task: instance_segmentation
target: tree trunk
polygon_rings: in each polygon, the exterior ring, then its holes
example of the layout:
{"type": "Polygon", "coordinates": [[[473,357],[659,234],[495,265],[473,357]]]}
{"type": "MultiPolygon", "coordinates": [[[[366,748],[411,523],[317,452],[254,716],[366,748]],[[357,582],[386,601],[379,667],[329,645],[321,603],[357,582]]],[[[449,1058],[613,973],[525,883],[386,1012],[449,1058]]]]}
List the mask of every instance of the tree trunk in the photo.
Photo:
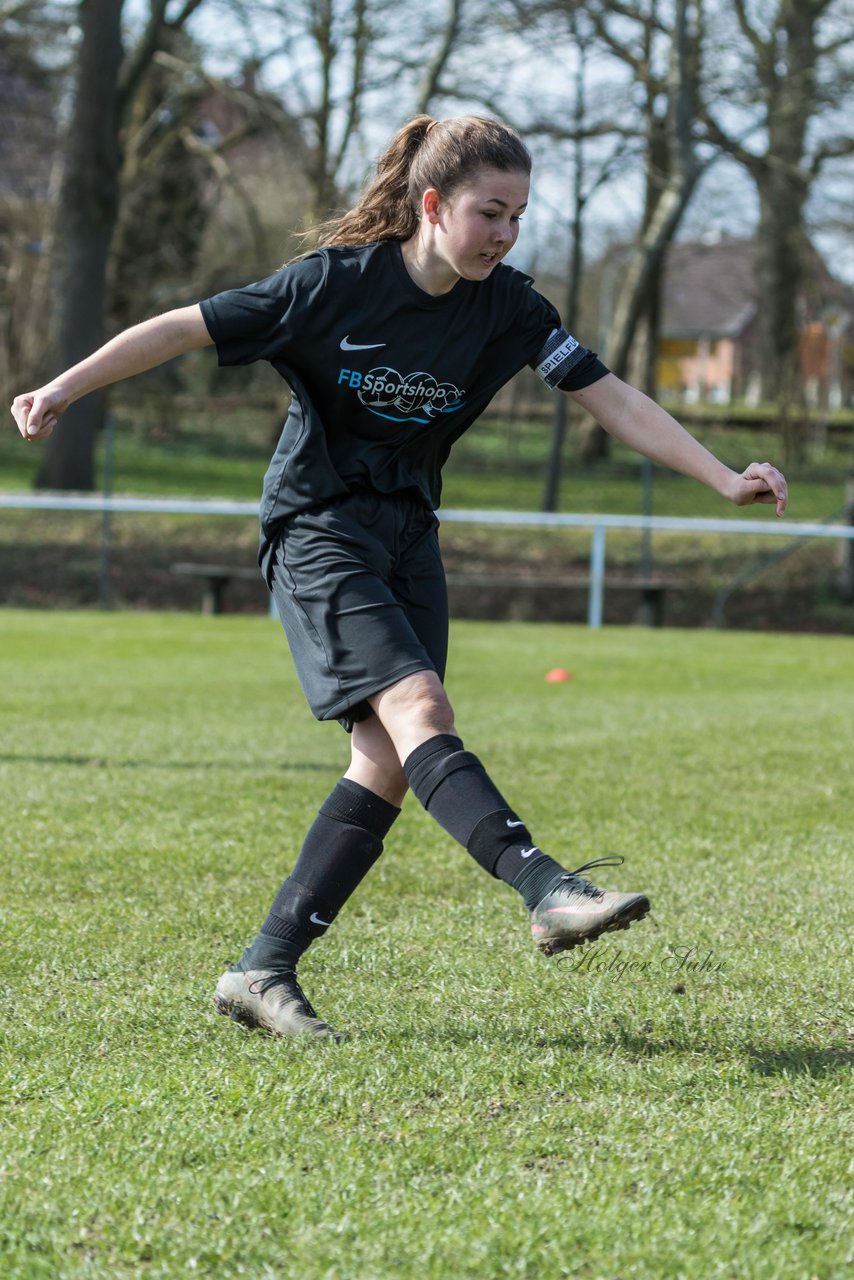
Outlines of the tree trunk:
{"type": "Polygon", "coordinates": [[[841,51],[852,44],[850,36],[828,41],[816,30],[833,0],[780,0],[763,26],[754,21],[745,0],[730,0],[751,61],[751,82],[757,81],[767,139],[762,155],[748,149],[709,113],[705,116],[712,140],[735,157],[748,171],[756,183],[761,207],[755,270],[759,305],[756,323],[756,365],[761,399],[778,405],[785,451],[790,458],[802,448],[799,301],[804,292],[807,239],[802,219],[810,188],[827,160],[849,154],[853,147],[848,135],[815,142],[821,131],[811,127],[817,111],[837,94],[842,98],[848,87],[841,51]]]}
{"type": "Polygon", "coordinates": [[[607,359],[609,366],[618,377],[625,377],[628,370],[632,347],[640,319],[651,312],[658,288],[664,253],[674,235],[696,185],[700,169],[693,167],[675,175],[661,195],[651,221],[641,237],[641,241],[626,270],[623,287],[617,301],[607,359]]]}
{"type": "MultiPolygon", "coordinates": [[[[61,210],[58,239],[63,255],[57,294],[60,309],[58,362],[61,369],[71,367],[102,344],[106,268],[111,239],[117,217],[120,152],[118,140],[119,109],[117,83],[122,57],[120,22],[123,0],[81,0],[78,16],[81,34],[75,101],[67,146],[67,161],[60,199],[61,210]]],[[[60,429],[49,438],[36,482],[39,487],[88,491],[94,487],[94,445],[103,414],[103,394],[95,394],[75,403],[65,412],[60,429]]]]}
{"type": "MultiPolygon", "coordinates": [[[[575,87],[574,120],[576,135],[574,147],[573,198],[573,216],[567,290],[563,319],[565,327],[573,334],[577,329],[584,254],[584,211],[586,205],[584,151],[582,135],[586,111],[586,49],[578,39],[577,25],[573,15],[572,32],[577,44],[579,62],[575,87]]],[[[561,473],[565,443],[568,414],[567,395],[557,390],[554,403],[550,447],[547,463],[542,506],[544,511],[553,512],[558,509],[561,473]]]]}
{"type": "Polygon", "coordinates": [[[756,269],[758,298],[757,337],[761,398],[787,409],[795,399],[800,378],[798,301],[803,289],[805,261],[803,214],[810,180],[803,166],[807,124],[815,110],[815,18],[811,5],[785,4],[780,20],[785,34],[786,65],[785,75],[770,57],[760,67],[767,102],[768,151],[752,168],[759,195],[760,215],[756,269]]]}
{"type": "MultiPolygon", "coordinates": [[[[615,375],[625,379],[640,319],[654,313],[664,254],[674,236],[703,170],[694,150],[693,126],[698,85],[702,32],[699,25],[693,30],[690,0],[677,0],[667,81],[668,106],[665,120],[657,116],[655,101],[662,87],[652,79],[647,84],[647,183],[643,230],[640,242],[627,267],[614,312],[604,360],[615,375]]],[[[584,459],[606,457],[609,449],[609,437],[597,424],[588,434],[583,450],[584,459]]]]}
{"type": "MultiPolygon", "coordinates": [[[[661,196],[650,224],[643,233],[640,244],[627,265],[623,286],[617,301],[606,357],[607,366],[617,377],[626,378],[639,323],[644,315],[652,315],[656,308],[664,254],[675,233],[696,185],[700,169],[694,168],[688,172],[678,173],[661,196]]],[[[597,424],[588,435],[583,452],[585,459],[607,456],[608,435],[597,424]]],[[[656,336],[650,333],[650,342],[656,341],[656,336]]]]}
{"type": "Polygon", "coordinates": [[[800,365],[800,331],[798,303],[803,291],[805,270],[805,239],[802,218],[804,192],[795,184],[782,180],[785,176],[772,170],[767,179],[759,182],[760,204],[759,234],[756,258],[756,280],[759,303],[757,319],[757,352],[761,400],[777,406],[785,461],[789,463],[799,460],[803,447],[803,411],[798,407],[802,399],[802,383],[800,365]]]}
{"type": "Polygon", "coordinates": [[[333,31],[334,12],[332,0],[320,0],[312,6],[311,34],[320,60],[320,97],[313,115],[316,133],[313,160],[310,171],[312,190],[312,207],[309,220],[316,225],[328,217],[335,200],[332,173],[332,141],[331,134],[333,107],[332,100],[332,86],[333,66],[338,52],[333,31]]]}
{"type": "Polygon", "coordinates": [[[415,115],[428,114],[434,98],[441,90],[441,80],[457,42],[460,33],[464,0],[446,0],[446,6],[437,46],[432,57],[427,60],[418,88],[415,115]]]}

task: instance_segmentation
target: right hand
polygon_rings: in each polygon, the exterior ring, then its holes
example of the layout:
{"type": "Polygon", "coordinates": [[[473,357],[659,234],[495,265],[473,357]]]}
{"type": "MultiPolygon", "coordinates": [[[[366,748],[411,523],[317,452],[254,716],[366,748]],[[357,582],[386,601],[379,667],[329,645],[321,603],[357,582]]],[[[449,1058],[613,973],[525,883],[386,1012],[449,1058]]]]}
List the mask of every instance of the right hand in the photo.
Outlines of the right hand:
{"type": "Polygon", "coordinates": [[[728,495],[735,505],[742,506],[758,503],[776,504],[776,513],[778,517],[784,515],[788,502],[788,492],[786,480],[782,473],[770,463],[760,463],[752,462],[744,472],[736,477],[728,495]]]}
{"type": "Polygon", "coordinates": [[[35,391],[17,396],[10,407],[20,433],[24,439],[30,441],[44,439],[51,434],[60,416],[67,408],[70,402],[67,392],[58,382],[52,382],[35,391]]]}

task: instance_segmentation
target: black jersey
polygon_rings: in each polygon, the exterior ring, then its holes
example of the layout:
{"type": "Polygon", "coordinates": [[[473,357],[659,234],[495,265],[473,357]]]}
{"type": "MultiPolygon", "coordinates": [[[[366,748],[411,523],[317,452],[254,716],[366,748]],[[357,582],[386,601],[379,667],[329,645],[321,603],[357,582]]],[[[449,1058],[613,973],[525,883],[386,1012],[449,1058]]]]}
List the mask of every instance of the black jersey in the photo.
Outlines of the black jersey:
{"type": "Polygon", "coordinates": [[[453,442],[474,422],[501,386],[528,363],[533,365],[549,385],[571,390],[587,386],[608,372],[595,356],[562,330],[556,309],[534,290],[529,276],[500,263],[484,282],[459,281],[448,293],[434,297],[416,286],[405,266],[398,241],[358,247],[321,248],[255,285],[223,292],[200,305],[221,365],[240,365],[266,358],[293,389],[292,402],[280,440],[265,478],[261,512],[263,538],[269,542],[286,516],[363,487],[385,494],[406,494],[435,509],[440,501],[442,468],[453,442]]]}

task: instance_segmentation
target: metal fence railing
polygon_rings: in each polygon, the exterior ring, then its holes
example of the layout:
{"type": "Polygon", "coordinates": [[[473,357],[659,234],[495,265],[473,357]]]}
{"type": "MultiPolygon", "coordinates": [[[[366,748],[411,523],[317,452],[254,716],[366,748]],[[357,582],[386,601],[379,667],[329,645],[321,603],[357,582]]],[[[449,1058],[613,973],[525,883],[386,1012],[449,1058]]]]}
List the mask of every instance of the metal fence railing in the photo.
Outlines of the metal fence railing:
{"type": "MultiPolygon", "coordinates": [[[[628,515],[521,512],[446,509],[438,512],[441,523],[527,528],[566,528],[589,529],[591,533],[587,620],[589,626],[596,628],[602,625],[604,595],[606,588],[605,558],[607,530],[631,530],[655,533],[708,533],[801,539],[830,538],[850,543],[854,540],[854,526],[843,524],[800,523],[787,520],[779,521],[763,513],[752,519],[722,519],[628,515]]],[[[106,516],[113,513],[140,513],[206,516],[255,516],[258,512],[258,503],[217,499],[143,498],[78,494],[0,492],[0,508],[37,511],[88,511],[106,516]]]]}

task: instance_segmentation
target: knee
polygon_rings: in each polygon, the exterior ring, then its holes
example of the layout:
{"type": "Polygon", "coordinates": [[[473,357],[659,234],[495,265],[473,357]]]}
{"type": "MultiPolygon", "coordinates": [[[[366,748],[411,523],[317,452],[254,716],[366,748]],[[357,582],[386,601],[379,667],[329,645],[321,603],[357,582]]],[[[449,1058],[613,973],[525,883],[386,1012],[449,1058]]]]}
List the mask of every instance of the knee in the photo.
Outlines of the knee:
{"type": "Polygon", "coordinates": [[[398,682],[371,699],[375,710],[384,726],[389,730],[404,721],[408,726],[420,726],[437,734],[455,734],[454,713],[439,677],[433,672],[419,672],[398,682]]]}

